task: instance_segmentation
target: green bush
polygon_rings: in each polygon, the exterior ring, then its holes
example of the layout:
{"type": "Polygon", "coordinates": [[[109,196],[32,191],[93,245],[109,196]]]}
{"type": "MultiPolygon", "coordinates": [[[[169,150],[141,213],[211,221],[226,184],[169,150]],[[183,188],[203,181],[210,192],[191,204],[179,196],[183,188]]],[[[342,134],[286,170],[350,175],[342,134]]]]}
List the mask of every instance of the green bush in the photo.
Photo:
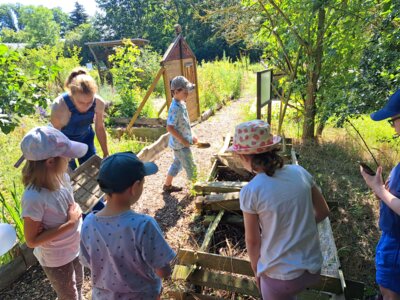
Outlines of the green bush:
{"type": "MultiPolygon", "coordinates": [[[[155,77],[160,69],[160,62],[162,58],[157,52],[153,51],[150,45],[140,49],[140,54],[137,58],[135,65],[143,71],[136,74],[140,80],[137,84],[141,89],[147,91],[150,86],[153,82],[155,77]]],[[[153,92],[158,95],[164,94],[164,87],[162,79],[160,79],[157,84],[153,92]]]]}
{"type": "Polygon", "coordinates": [[[233,98],[237,98],[240,96],[241,88],[241,83],[243,75],[243,69],[241,63],[232,63],[229,58],[223,57],[222,60],[211,62],[202,62],[201,66],[198,69],[199,92],[200,96],[200,103],[201,111],[211,108],[214,108],[223,101],[233,98]]]}
{"type": "Polygon", "coordinates": [[[39,63],[48,68],[52,68],[56,72],[57,76],[52,80],[47,83],[47,87],[52,97],[54,97],[63,91],[64,91],[64,83],[73,68],[80,66],[80,60],[79,56],[80,50],[77,46],[69,49],[69,57],[64,56],[64,48],[63,43],[58,43],[57,45],[53,46],[46,45],[42,47],[24,50],[24,57],[19,66],[29,74],[30,74],[35,70],[35,66],[39,63]]]}
{"type": "Polygon", "coordinates": [[[33,114],[38,106],[45,108],[49,100],[49,95],[47,83],[55,78],[57,68],[53,66],[47,66],[40,61],[35,61],[28,72],[21,68],[23,57],[19,52],[9,49],[4,45],[0,45],[0,131],[7,133],[11,132],[19,123],[19,119],[25,115],[33,114]]]}

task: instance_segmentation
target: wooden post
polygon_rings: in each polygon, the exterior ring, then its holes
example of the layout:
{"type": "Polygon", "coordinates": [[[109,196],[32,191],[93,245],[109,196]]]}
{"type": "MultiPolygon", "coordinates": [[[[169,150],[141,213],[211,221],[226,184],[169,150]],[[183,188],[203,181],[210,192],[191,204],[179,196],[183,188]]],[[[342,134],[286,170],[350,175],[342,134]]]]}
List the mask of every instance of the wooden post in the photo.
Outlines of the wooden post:
{"type": "Polygon", "coordinates": [[[104,79],[100,70],[100,65],[97,57],[94,51],[93,50],[90,45],[88,45],[89,49],[93,56],[95,60],[97,67],[100,79],[102,86],[104,83],[104,79]]]}
{"type": "Polygon", "coordinates": [[[133,125],[147,101],[154,89],[157,83],[161,76],[164,72],[164,67],[161,67],[154,80],[152,84],[148,90],[142,101],[140,105],[136,111],[130,122],[127,127],[126,129],[127,133],[133,125]]]}
{"type": "Polygon", "coordinates": [[[167,76],[167,72],[164,72],[163,74],[163,78],[165,93],[167,106],[169,109],[169,105],[170,107],[172,101],[172,97],[170,87],[170,83],[167,76]]]}
{"type": "Polygon", "coordinates": [[[200,107],[200,103],[199,99],[200,99],[198,83],[197,68],[197,60],[194,56],[194,63],[193,68],[194,66],[194,71],[196,86],[195,86],[197,98],[197,103],[198,117],[201,116],[200,107]]]}

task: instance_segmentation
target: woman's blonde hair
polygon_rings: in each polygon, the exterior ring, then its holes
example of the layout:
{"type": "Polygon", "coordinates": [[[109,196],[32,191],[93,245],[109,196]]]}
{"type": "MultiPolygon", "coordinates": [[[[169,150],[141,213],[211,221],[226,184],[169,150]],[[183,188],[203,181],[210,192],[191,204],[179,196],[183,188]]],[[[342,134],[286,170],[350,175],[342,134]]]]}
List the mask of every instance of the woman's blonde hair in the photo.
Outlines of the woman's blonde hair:
{"type": "Polygon", "coordinates": [[[81,67],[76,67],[78,68],[73,69],[64,84],[65,88],[70,91],[72,95],[79,93],[87,95],[93,95],[97,92],[98,88],[96,83],[94,79],[90,76],[87,70],[81,67]]]}
{"type": "Polygon", "coordinates": [[[22,181],[25,188],[34,188],[38,190],[45,188],[52,191],[58,190],[64,182],[63,175],[65,171],[62,166],[64,166],[62,157],[55,157],[55,166],[56,172],[51,172],[46,164],[47,159],[38,161],[26,161],[26,162],[22,170],[22,181]]]}

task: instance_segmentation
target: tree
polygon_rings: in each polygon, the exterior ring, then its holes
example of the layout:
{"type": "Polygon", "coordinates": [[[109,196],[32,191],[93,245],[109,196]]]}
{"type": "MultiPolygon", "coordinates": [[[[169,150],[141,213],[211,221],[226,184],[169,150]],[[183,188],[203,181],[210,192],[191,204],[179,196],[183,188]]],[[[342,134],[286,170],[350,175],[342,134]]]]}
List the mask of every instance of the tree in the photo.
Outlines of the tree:
{"type": "Polygon", "coordinates": [[[353,86],[354,93],[351,94],[352,98],[344,113],[350,114],[359,113],[368,113],[382,107],[387,100],[389,95],[393,93],[400,88],[400,51],[400,1],[383,1],[380,6],[381,10],[376,12],[372,21],[373,29],[368,41],[363,46],[363,51],[359,66],[357,70],[353,86]]]}
{"type": "Polygon", "coordinates": [[[54,21],[53,12],[49,9],[42,6],[24,6],[21,15],[21,19],[25,25],[24,29],[27,35],[28,41],[32,47],[36,47],[40,45],[55,45],[59,39],[60,33],[60,25],[54,21]]]}
{"type": "Polygon", "coordinates": [[[22,43],[26,42],[27,38],[26,33],[24,30],[15,31],[9,28],[5,27],[1,29],[0,36],[0,41],[3,43],[22,43]]]}
{"type": "Polygon", "coordinates": [[[53,18],[56,23],[59,24],[60,28],[60,33],[61,37],[64,37],[66,33],[69,29],[71,27],[72,23],[70,19],[68,14],[64,12],[59,8],[55,8],[51,9],[53,14],[53,18]]]}
{"type": "MultiPolygon", "coordinates": [[[[291,101],[303,114],[303,140],[313,139],[315,135],[315,126],[318,114],[318,108],[324,105],[323,90],[327,96],[329,89],[328,82],[337,71],[347,73],[349,65],[357,65],[357,52],[358,44],[365,35],[363,34],[369,24],[365,21],[371,13],[372,1],[360,1],[321,0],[309,1],[305,0],[295,1],[284,0],[280,1],[270,0],[249,0],[243,2],[245,7],[236,9],[233,14],[225,17],[220,13],[214,17],[223,33],[232,40],[247,39],[257,40],[265,44],[265,56],[269,66],[275,68],[274,72],[285,75],[279,81],[279,87],[285,91],[284,95],[279,95],[286,107],[291,101]],[[346,63],[340,66],[343,59],[346,63]]],[[[323,122],[327,118],[319,118],[323,122]]],[[[235,1],[237,6],[239,1],[235,1]]]]}
{"type": "Polygon", "coordinates": [[[0,28],[7,28],[12,29],[15,31],[17,31],[23,28],[23,24],[19,24],[19,18],[21,10],[21,5],[19,4],[4,4],[0,5],[0,28]]]}
{"type": "Polygon", "coordinates": [[[64,52],[66,56],[70,49],[74,47],[78,47],[81,49],[80,56],[82,59],[82,63],[85,64],[89,62],[95,60],[89,48],[85,43],[88,42],[101,40],[100,39],[101,36],[98,30],[94,27],[92,23],[86,23],[80,25],[67,33],[65,37],[65,50],[64,52]]]}
{"type": "Polygon", "coordinates": [[[73,29],[77,27],[82,24],[86,23],[88,20],[88,15],[85,11],[84,6],[82,5],[77,1],[76,0],[74,10],[71,12],[70,17],[71,25],[70,29],[73,29]]]}
{"type": "MultiPolygon", "coordinates": [[[[103,39],[140,38],[149,39],[154,50],[161,53],[164,52],[174,36],[174,24],[179,23],[182,27],[184,36],[194,52],[199,61],[204,60],[211,60],[217,57],[222,57],[224,52],[226,55],[234,58],[240,55],[241,50],[247,49],[243,42],[237,43],[234,45],[228,45],[224,38],[215,34],[216,32],[214,24],[204,22],[202,18],[206,10],[213,10],[217,8],[219,4],[215,4],[211,1],[204,4],[202,0],[192,0],[191,2],[180,0],[96,0],[98,7],[104,12],[96,17],[95,26],[99,27],[104,34],[103,39]]],[[[225,3],[229,3],[233,0],[221,0],[225,3]]]]}

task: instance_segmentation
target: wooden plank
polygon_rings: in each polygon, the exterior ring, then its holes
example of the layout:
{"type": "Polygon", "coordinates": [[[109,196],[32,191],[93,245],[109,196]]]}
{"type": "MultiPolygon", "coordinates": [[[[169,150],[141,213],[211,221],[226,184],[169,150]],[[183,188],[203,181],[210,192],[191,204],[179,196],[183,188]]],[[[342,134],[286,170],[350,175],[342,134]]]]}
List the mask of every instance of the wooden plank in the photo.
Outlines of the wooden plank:
{"type": "MultiPolygon", "coordinates": [[[[249,261],[245,260],[207,253],[203,251],[183,250],[179,250],[177,256],[181,265],[185,265],[192,269],[193,272],[197,272],[196,267],[207,268],[222,271],[234,273],[246,276],[254,276],[249,261]]],[[[311,288],[313,289],[322,291],[339,295],[343,293],[341,283],[339,278],[321,274],[321,282],[311,288]]],[[[359,283],[352,283],[352,286],[356,287],[360,287],[359,283]]],[[[184,272],[190,277],[191,273],[184,272]]],[[[182,275],[176,274],[173,276],[180,276],[182,275]]]]}
{"type": "Polygon", "coordinates": [[[231,139],[231,135],[229,132],[225,137],[223,147],[220,149],[219,154],[221,154],[225,153],[228,148],[230,144],[231,139]]]}
{"type": "Polygon", "coordinates": [[[191,272],[190,267],[184,266],[176,265],[174,269],[174,280],[186,280],[193,284],[202,286],[206,286],[211,288],[237,292],[243,294],[257,297],[261,296],[257,287],[254,279],[252,277],[251,279],[235,275],[227,274],[222,274],[217,272],[201,269],[196,268],[194,272],[191,272]]]}
{"type": "Polygon", "coordinates": [[[196,202],[195,200],[195,205],[198,210],[205,210],[218,211],[222,209],[226,208],[226,210],[235,211],[240,210],[239,197],[239,192],[232,192],[234,193],[214,194],[197,197],[196,202]]]}
{"type": "Polygon", "coordinates": [[[245,186],[248,182],[226,181],[222,182],[198,182],[194,185],[194,189],[197,193],[208,194],[213,192],[217,193],[221,193],[236,192],[241,190],[241,188],[245,186]]]}
{"type": "Polygon", "coordinates": [[[338,278],[340,283],[340,277],[339,273],[340,265],[339,259],[337,255],[337,250],[334,239],[330,223],[329,218],[325,218],[323,221],[318,224],[318,230],[322,254],[323,258],[323,263],[321,271],[322,274],[338,278]]]}
{"type": "Polygon", "coordinates": [[[207,231],[204,239],[202,244],[200,248],[200,251],[204,251],[208,250],[209,246],[211,242],[212,237],[221,219],[225,212],[224,210],[221,210],[218,214],[214,221],[211,223],[207,231]]]}
{"type": "Polygon", "coordinates": [[[247,276],[254,276],[254,273],[251,268],[249,261],[241,259],[203,252],[184,249],[179,249],[177,256],[180,265],[190,266],[191,265],[195,265],[200,266],[204,268],[227,272],[234,273],[247,276]]]}
{"type": "Polygon", "coordinates": [[[147,101],[154,89],[157,83],[161,76],[164,72],[164,67],[161,67],[152,83],[142,101],[136,111],[134,115],[128,125],[126,129],[128,132],[133,125],[147,101]]]}
{"type": "Polygon", "coordinates": [[[235,154],[228,152],[224,152],[226,153],[218,153],[216,156],[219,161],[226,166],[227,166],[232,170],[241,176],[246,176],[249,174],[248,172],[243,166],[241,162],[239,157],[234,155],[235,154]]]}
{"type": "Polygon", "coordinates": [[[230,211],[240,211],[240,205],[239,200],[234,199],[232,200],[228,200],[216,202],[211,202],[207,203],[207,202],[196,201],[195,204],[197,210],[206,211],[219,211],[223,210],[230,211]]]}
{"type": "MultiPolygon", "coordinates": [[[[236,214],[225,214],[221,220],[220,224],[228,224],[237,226],[244,227],[244,225],[243,216],[236,214]]],[[[202,221],[202,224],[206,226],[210,224],[215,218],[215,216],[213,215],[207,215],[209,216],[205,216],[202,221]]]]}
{"type": "Polygon", "coordinates": [[[218,162],[215,158],[209,173],[207,177],[207,181],[209,182],[215,180],[216,175],[218,170],[218,162]]]}
{"type": "Polygon", "coordinates": [[[6,265],[2,265],[0,269],[0,291],[8,287],[26,272],[27,268],[26,264],[23,258],[23,256],[17,256],[17,257],[7,264],[6,265]]]}
{"type": "Polygon", "coordinates": [[[294,149],[292,147],[291,152],[292,164],[297,165],[298,165],[298,162],[296,153],[294,149]]]}
{"type": "Polygon", "coordinates": [[[364,294],[365,284],[361,282],[350,280],[346,280],[346,282],[345,295],[346,299],[364,299],[364,294]]]}
{"type": "MultiPolygon", "coordinates": [[[[135,125],[138,126],[142,126],[165,127],[166,125],[166,120],[161,118],[137,118],[136,122],[135,120],[135,125]]],[[[118,118],[111,118],[112,121],[117,124],[121,124],[126,125],[130,123],[131,118],[124,117],[120,117],[118,118]]]]}

